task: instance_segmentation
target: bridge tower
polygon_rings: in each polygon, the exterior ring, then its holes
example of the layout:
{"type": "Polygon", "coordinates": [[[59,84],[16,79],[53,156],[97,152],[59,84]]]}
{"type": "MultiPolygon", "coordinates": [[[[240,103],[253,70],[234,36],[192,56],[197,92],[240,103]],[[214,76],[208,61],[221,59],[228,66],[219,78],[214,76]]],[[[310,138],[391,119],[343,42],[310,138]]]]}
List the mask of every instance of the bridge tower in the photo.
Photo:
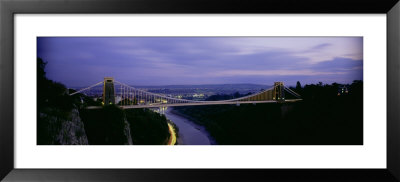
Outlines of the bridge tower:
{"type": "Polygon", "coordinates": [[[275,100],[280,101],[284,101],[285,97],[284,90],[284,86],[283,82],[274,82],[273,98],[275,100]]]}
{"type": "Polygon", "coordinates": [[[114,78],[110,77],[106,77],[104,78],[103,93],[103,101],[104,105],[116,104],[115,103],[115,95],[114,82],[114,78]]]}

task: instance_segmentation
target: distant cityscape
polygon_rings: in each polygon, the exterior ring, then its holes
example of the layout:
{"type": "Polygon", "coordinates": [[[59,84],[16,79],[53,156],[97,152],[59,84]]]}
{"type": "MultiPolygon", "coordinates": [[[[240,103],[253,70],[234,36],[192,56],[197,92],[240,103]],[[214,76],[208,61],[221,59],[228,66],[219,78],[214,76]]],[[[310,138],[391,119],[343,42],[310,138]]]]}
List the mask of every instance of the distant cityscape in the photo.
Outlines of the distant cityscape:
{"type": "MultiPolygon", "coordinates": [[[[215,95],[231,95],[235,93],[243,94],[254,93],[273,87],[270,85],[248,84],[214,84],[212,85],[180,85],[158,86],[131,86],[141,90],[164,95],[175,98],[193,100],[204,100],[210,96],[215,95]]],[[[99,85],[84,92],[86,95],[91,97],[95,99],[102,97],[103,90],[103,86],[99,85]]],[[[118,85],[115,85],[116,99],[117,103],[122,100],[121,95],[123,91],[118,85]]],[[[69,89],[79,90],[84,87],[73,87],[69,89]]]]}

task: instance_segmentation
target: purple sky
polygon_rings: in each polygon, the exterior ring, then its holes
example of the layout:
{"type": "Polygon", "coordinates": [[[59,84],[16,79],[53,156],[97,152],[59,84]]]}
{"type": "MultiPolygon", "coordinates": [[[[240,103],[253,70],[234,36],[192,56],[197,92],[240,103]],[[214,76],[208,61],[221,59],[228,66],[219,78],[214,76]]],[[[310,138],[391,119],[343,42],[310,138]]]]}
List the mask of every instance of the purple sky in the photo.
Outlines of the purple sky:
{"type": "Polygon", "coordinates": [[[295,85],[296,81],[300,81],[303,85],[307,83],[330,83],[334,82],[343,83],[350,83],[354,80],[363,80],[363,41],[362,37],[37,37],[37,56],[48,62],[46,68],[47,78],[63,83],[68,87],[81,86],[87,86],[102,81],[104,77],[112,77],[121,82],[132,85],[169,85],[192,84],[216,84],[249,83],[272,85],[274,81],[284,81],[286,85],[295,85]]]}

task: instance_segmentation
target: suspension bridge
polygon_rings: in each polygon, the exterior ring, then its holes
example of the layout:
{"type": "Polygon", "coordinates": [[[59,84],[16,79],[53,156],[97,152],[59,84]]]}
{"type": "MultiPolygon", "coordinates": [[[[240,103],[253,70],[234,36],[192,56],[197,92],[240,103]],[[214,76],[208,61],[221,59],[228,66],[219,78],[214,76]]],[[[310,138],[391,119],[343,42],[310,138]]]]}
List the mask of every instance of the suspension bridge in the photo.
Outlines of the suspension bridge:
{"type": "MultiPolygon", "coordinates": [[[[80,93],[84,93],[95,87],[102,85],[103,89],[102,97],[103,101],[103,105],[118,104],[122,109],[141,108],[155,108],[162,107],[185,106],[212,105],[234,104],[238,105],[243,104],[272,103],[296,102],[302,100],[300,95],[289,88],[284,86],[283,82],[275,82],[273,87],[256,93],[238,98],[225,100],[213,101],[202,101],[182,99],[157,93],[150,92],[124,84],[115,80],[111,77],[105,77],[103,81],[97,83],[70,94],[71,96],[80,93]],[[285,99],[285,92],[293,96],[293,99],[285,99]],[[121,100],[116,104],[116,98],[121,100]],[[119,93],[115,92],[115,89],[119,89],[119,93]]],[[[88,106],[87,109],[96,109],[101,108],[101,106],[88,106]]]]}

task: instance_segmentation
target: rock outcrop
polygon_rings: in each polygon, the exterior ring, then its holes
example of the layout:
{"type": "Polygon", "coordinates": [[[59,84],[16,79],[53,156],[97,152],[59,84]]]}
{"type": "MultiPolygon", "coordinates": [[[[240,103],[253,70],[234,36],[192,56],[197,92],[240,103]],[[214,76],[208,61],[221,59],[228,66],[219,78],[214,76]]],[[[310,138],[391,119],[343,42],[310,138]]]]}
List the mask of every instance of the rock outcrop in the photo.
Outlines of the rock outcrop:
{"type": "Polygon", "coordinates": [[[37,122],[41,124],[42,133],[44,129],[48,132],[46,136],[42,137],[40,141],[38,139],[38,144],[57,145],[57,144],[62,145],[88,145],[88,139],[85,132],[84,125],[80,118],[78,109],[72,109],[71,112],[66,113],[52,108],[47,108],[45,112],[39,113],[39,122],[37,122]]]}
{"type": "Polygon", "coordinates": [[[130,129],[130,125],[126,118],[125,117],[124,124],[125,122],[124,133],[127,138],[127,143],[124,144],[128,145],[133,145],[133,142],[131,133],[130,129]]]}

